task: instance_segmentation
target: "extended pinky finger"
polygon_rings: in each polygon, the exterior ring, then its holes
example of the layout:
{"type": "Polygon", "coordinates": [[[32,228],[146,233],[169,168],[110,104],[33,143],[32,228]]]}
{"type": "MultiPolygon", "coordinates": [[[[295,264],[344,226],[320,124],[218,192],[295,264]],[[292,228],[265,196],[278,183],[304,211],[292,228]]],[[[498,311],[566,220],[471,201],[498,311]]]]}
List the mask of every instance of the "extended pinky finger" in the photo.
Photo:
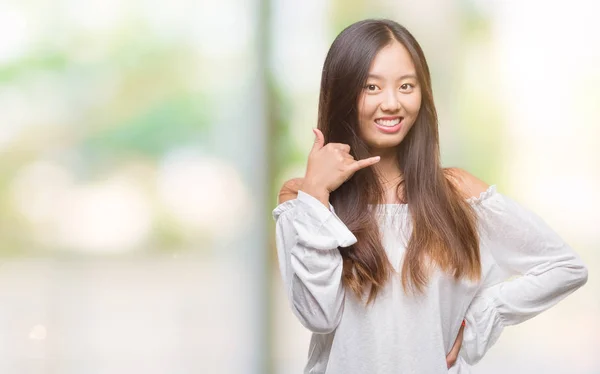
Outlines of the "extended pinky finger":
{"type": "Polygon", "coordinates": [[[361,169],[375,164],[380,161],[380,156],[374,156],[376,157],[372,157],[365,159],[364,159],[357,161],[353,164],[353,171],[357,171],[361,169]]]}

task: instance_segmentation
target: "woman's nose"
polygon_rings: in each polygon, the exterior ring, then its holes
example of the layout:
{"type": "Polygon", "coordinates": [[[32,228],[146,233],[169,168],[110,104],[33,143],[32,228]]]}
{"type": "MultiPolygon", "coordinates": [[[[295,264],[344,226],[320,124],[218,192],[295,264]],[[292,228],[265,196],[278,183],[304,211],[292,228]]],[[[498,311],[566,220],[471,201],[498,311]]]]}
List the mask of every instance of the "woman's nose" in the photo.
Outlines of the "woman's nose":
{"type": "Polygon", "coordinates": [[[398,96],[397,97],[398,93],[394,91],[386,93],[383,101],[381,104],[381,109],[384,111],[394,112],[399,110],[400,108],[400,102],[398,96]]]}

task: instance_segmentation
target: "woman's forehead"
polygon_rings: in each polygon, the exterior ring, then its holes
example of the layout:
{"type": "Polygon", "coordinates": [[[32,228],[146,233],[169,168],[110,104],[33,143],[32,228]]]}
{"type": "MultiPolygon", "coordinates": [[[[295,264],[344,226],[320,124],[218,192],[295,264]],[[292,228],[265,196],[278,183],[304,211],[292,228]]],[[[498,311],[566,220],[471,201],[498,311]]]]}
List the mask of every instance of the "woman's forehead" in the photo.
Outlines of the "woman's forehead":
{"type": "Polygon", "coordinates": [[[369,70],[369,75],[371,75],[375,78],[381,78],[385,79],[392,78],[397,79],[404,76],[416,75],[415,67],[411,56],[407,49],[401,43],[394,41],[381,49],[374,58],[369,70]]]}

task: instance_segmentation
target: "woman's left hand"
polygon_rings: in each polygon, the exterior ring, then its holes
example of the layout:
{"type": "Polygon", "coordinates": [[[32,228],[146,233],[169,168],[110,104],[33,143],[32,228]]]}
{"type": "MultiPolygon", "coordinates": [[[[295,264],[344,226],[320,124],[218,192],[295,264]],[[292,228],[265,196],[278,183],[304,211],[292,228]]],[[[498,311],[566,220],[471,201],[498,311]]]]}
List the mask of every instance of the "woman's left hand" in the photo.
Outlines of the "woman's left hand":
{"type": "Polygon", "coordinates": [[[463,332],[465,327],[464,320],[458,333],[458,335],[453,346],[451,350],[446,357],[447,365],[448,368],[452,367],[455,363],[458,357],[459,352],[462,344],[463,338],[463,332]]]}

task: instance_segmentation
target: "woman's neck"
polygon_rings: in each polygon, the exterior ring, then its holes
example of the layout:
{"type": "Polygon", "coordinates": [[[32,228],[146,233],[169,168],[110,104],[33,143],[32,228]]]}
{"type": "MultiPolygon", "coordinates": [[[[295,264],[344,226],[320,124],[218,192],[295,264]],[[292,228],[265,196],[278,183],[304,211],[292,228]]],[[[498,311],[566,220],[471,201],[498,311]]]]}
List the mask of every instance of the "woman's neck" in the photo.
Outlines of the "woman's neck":
{"type": "Polygon", "coordinates": [[[397,193],[397,187],[403,180],[403,175],[399,166],[396,153],[389,152],[387,153],[376,153],[382,158],[378,163],[374,165],[381,185],[382,185],[384,192],[384,203],[396,203],[400,202],[397,193]]]}
{"type": "Polygon", "coordinates": [[[386,183],[397,179],[401,177],[402,173],[400,169],[396,152],[373,152],[373,156],[380,156],[381,158],[379,162],[374,165],[381,183],[386,183]]]}

